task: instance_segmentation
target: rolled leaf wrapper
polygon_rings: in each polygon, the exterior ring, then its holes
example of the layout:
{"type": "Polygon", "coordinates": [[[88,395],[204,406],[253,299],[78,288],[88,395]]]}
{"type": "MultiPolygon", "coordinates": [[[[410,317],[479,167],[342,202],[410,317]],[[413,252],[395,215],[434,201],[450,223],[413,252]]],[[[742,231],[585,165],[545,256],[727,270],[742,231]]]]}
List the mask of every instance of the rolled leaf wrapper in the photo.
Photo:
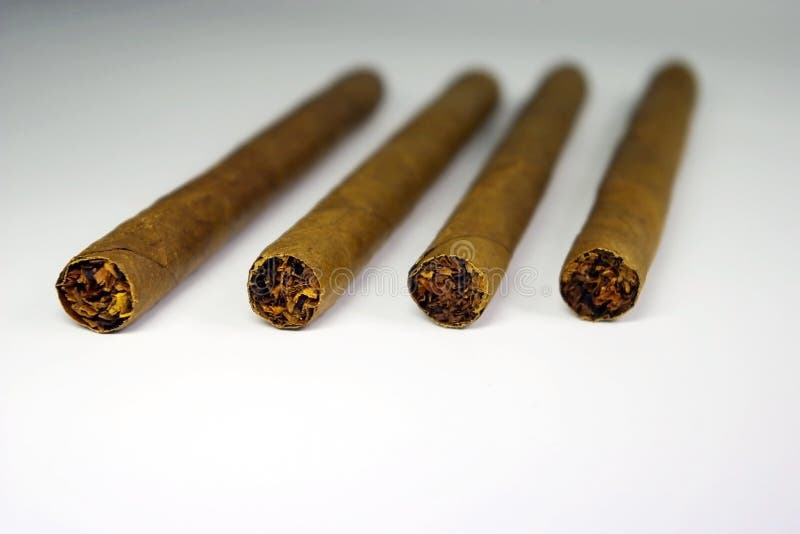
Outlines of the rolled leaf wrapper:
{"type": "Polygon", "coordinates": [[[254,312],[278,328],[296,329],[304,326],[329,308],[346,289],[359,269],[405,215],[465,142],[481,125],[495,106],[498,96],[498,89],[493,79],[485,73],[470,72],[457,79],[442,94],[426,107],[323,199],[304,217],[262,252],[251,268],[248,281],[249,301],[254,312]]]}
{"type": "Polygon", "coordinates": [[[512,255],[544,191],[560,151],[566,140],[584,97],[585,83],[581,73],[572,66],[561,66],[551,72],[521,111],[506,136],[497,147],[480,174],[428,248],[410,270],[408,278],[410,296],[434,322],[442,326],[460,328],[477,320],[501,284],[512,255]]]}
{"type": "Polygon", "coordinates": [[[209,170],[170,193],[90,245],[71,260],[59,275],[56,286],[60,302],[68,315],[83,326],[100,333],[116,331],[130,324],[154,305],[203,262],[261,209],[273,192],[301,172],[370,114],[380,100],[382,89],[379,78],[372,71],[359,70],[348,73],[289,113],[277,122],[237,149],[209,170]]]}
{"type": "Polygon", "coordinates": [[[696,95],[695,77],[686,65],[670,64],[658,71],[652,79],[606,172],[590,215],[568,254],[560,275],[560,292],[565,301],[581,318],[589,320],[608,320],[616,318],[634,306],[656,252],[665,220],[674,180],[686,138],[696,95]]]}

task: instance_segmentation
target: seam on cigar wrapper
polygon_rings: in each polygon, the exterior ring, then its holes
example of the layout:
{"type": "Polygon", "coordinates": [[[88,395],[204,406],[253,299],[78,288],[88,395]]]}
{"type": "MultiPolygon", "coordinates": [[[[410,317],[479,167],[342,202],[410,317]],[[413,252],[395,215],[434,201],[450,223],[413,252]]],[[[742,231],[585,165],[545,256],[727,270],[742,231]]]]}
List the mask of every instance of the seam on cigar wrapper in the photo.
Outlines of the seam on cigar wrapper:
{"type": "Polygon", "coordinates": [[[82,259],[103,258],[102,254],[107,254],[111,252],[115,252],[124,251],[130,253],[155,264],[169,274],[177,285],[178,279],[168,266],[147,255],[131,249],[123,247],[118,247],[116,248],[110,248],[93,251],[88,254],[81,255],[76,261],[82,259]]]}

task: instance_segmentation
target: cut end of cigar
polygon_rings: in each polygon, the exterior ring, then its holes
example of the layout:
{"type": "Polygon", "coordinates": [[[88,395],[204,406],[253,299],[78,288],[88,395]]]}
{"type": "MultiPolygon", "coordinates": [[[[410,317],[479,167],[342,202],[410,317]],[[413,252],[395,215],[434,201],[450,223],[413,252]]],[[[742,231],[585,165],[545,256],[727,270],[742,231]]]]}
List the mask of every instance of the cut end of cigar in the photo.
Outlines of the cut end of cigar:
{"type": "Polygon", "coordinates": [[[417,304],[433,321],[442,326],[456,328],[465,327],[479,318],[488,302],[488,281],[482,272],[466,259],[453,255],[440,255],[415,265],[409,274],[408,285],[411,297],[417,304]]]}
{"type": "Polygon", "coordinates": [[[638,294],[640,284],[638,273],[623,262],[623,258],[610,251],[602,249],[593,249],[578,256],[566,265],[561,273],[560,288],[562,297],[580,318],[594,321],[609,320],[616,318],[633,307],[638,294]]]}
{"type": "Polygon", "coordinates": [[[76,322],[96,332],[105,333],[116,331],[124,326],[132,315],[134,303],[130,283],[116,264],[102,258],[82,260],[68,265],[62,273],[56,285],[60,301],[64,309],[76,322]]]}
{"type": "Polygon", "coordinates": [[[251,306],[255,313],[276,327],[284,329],[298,329],[309,323],[320,303],[320,282],[313,269],[298,258],[291,256],[273,256],[258,264],[254,265],[250,272],[248,287],[251,306]]]}

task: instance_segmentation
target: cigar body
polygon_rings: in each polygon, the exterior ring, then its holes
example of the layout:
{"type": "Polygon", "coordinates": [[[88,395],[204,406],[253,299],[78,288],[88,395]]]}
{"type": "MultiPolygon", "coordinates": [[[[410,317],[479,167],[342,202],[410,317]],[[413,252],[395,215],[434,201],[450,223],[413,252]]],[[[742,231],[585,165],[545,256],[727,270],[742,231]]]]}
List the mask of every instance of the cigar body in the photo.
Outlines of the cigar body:
{"type": "Polygon", "coordinates": [[[658,71],[652,79],[633,116],[601,183],[595,203],[587,220],[568,254],[560,275],[560,292],[565,301],[582,318],[592,320],[608,320],[625,313],[635,304],[657,249],[669,205],[672,188],[688,130],[696,92],[695,76],[685,65],[671,64],[658,71]]]}
{"type": "Polygon", "coordinates": [[[485,73],[469,73],[458,79],[391,138],[298,222],[261,253],[252,266],[248,280],[250,303],[254,312],[278,328],[299,328],[318,316],[334,303],[375,249],[406,214],[469,137],[484,121],[495,105],[498,91],[495,82],[485,73]]]}
{"type": "Polygon", "coordinates": [[[473,184],[431,244],[409,271],[408,280],[410,295],[425,313],[437,324],[448,327],[463,327],[478,319],[500,285],[513,253],[549,180],[551,172],[583,100],[585,85],[582,75],[575,67],[563,66],[552,71],[520,112],[506,136],[500,143],[473,184]]]}
{"type": "Polygon", "coordinates": [[[71,260],[61,273],[56,284],[60,300],[66,312],[80,324],[98,332],[115,331],[131,323],[150,308],[194,270],[260,210],[274,191],[293,178],[334,145],[339,138],[367,117],[377,104],[382,92],[379,79],[371,71],[353,71],[308,100],[204,173],[165,196],[90,245],[71,260]]]}

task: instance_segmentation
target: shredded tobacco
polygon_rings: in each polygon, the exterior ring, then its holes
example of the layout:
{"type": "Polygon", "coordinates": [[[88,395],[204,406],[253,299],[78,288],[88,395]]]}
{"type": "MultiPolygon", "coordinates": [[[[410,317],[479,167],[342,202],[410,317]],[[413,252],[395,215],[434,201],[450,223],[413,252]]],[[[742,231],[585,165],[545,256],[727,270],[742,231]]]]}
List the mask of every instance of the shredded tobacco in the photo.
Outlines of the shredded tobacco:
{"type": "Polygon", "coordinates": [[[485,277],[467,260],[451,255],[440,255],[416,266],[409,275],[408,284],[412,298],[429,317],[439,324],[448,327],[463,327],[475,321],[481,314],[488,300],[487,285],[485,277]]]}
{"type": "Polygon", "coordinates": [[[62,279],[57,285],[60,298],[75,319],[93,330],[100,332],[108,332],[120,328],[132,314],[131,288],[124,274],[119,271],[114,263],[101,259],[79,261],[71,265],[62,279]]]}
{"type": "Polygon", "coordinates": [[[572,309],[582,318],[595,321],[612,319],[624,313],[633,306],[639,289],[639,279],[637,273],[625,264],[621,257],[609,251],[601,249],[595,249],[584,253],[566,266],[562,274],[560,287],[562,296],[572,309]]]}
{"type": "Polygon", "coordinates": [[[293,329],[305,326],[312,318],[320,300],[320,283],[312,268],[297,258],[290,256],[275,256],[269,258],[258,269],[251,272],[248,287],[254,308],[260,315],[279,328],[293,329]]]}

